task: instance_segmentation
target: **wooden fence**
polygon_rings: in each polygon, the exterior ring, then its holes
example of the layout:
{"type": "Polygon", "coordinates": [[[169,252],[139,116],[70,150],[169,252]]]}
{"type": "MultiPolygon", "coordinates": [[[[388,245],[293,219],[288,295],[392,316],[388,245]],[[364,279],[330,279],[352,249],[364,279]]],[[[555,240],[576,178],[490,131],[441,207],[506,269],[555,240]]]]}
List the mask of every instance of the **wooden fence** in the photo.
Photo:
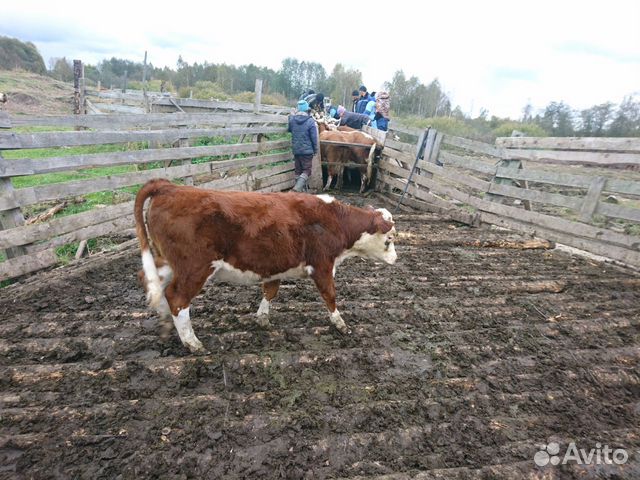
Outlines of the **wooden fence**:
{"type": "Polygon", "coordinates": [[[81,195],[139,186],[151,178],[181,179],[185,184],[196,184],[206,188],[245,190],[277,191],[292,187],[294,178],[290,140],[269,140],[267,136],[286,132],[287,116],[267,113],[157,113],[145,115],[112,115],[20,116],[10,117],[0,111],[0,217],[2,228],[0,232],[0,248],[6,252],[7,260],[0,263],[0,280],[21,275],[58,263],[56,248],[69,243],[121,232],[133,226],[133,202],[129,201],[32,224],[25,220],[25,212],[37,205],[56,204],[81,195]],[[128,172],[100,176],[95,170],[85,179],[74,180],[56,179],[57,183],[37,184],[23,188],[15,188],[14,181],[18,177],[69,172],[82,173],[91,168],[129,166],[128,172]],[[102,153],[84,153],[64,155],[69,148],[95,145],[124,144],[136,147],[102,153]],[[235,143],[196,145],[196,139],[213,138],[235,139],[235,143]],[[37,149],[55,149],[55,155],[42,158],[37,149]],[[32,127],[44,127],[50,131],[31,133],[32,127]]]}
{"type": "Polygon", "coordinates": [[[378,187],[396,197],[407,188],[406,203],[446,214],[457,220],[472,224],[484,222],[510,228],[610,258],[640,268],[640,176],[631,170],[608,168],[640,165],[640,139],[606,139],[502,138],[492,145],[443,134],[432,129],[427,132],[397,127],[394,132],[406,138],[419,138],[416,143],[400,142],[388,139],[384,149],[378,176],[378,187]],[[576,164],[595,165],[606,168],[572,170],[576,164]],[[422,159],[416,160],[417,149],[425,143],[422,159]],[[408,186],[407,181],[414,164],[416,169],[408,186]],[[633,175],[635,180],[626,178],[633,175]]]}
{"type": "MultiPolygon", "coordinates": [[[[254,103],[228,101],[179,98],[157,92],[148,92],[145,96],[142,91],[130,90],[123,92],[115,90],[101,91],[87,90],[85,99],[89,113],[99,114],[104,113],[170,113],[174,112],[183,113],[195,113],[252,112],[256,110],[254,103]]],[[[259,104],[259,112],[287,115],[291,112],[291,107],[259,104]]],[[[256,95],[261,95],[261,91],[256,91],[256,95]]]]}

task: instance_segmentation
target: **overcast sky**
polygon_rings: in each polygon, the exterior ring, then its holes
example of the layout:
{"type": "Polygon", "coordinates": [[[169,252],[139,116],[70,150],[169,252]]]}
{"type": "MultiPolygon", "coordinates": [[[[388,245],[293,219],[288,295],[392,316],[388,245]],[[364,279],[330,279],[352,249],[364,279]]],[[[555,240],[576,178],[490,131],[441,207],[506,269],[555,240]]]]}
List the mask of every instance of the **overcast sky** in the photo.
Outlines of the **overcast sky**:
{"type": "Polygon", "coordinates": [[[361,70],[366,87],[374,92],[399,69],[427,84],[437,77],[455,105],[476,116],[483,107],[492,115],[519,118],[528,101],[538,110],[552,101],[562,101],[578,109],[609,101],[620,103],[625,95],[640,93],[640,0],[577,1],[571,0],[504,1],[492,0],[447,0],[435,2],[325,0],[321,2],[287,1],[249,1],[197,2],[193,0],[144,2],[112,0],[105,2],[74,2],[66,0],[22,0],[3,3],[0,13],[0,34],[35,43],[48,66],[50,58],[63,56],[93,64],[111,56],[142,62],[145,49],[153,66],[175,68],[179,54],[189,63],[200,62],[242,64],[252,63],[278,69],[284,57],[320,62],[329,74],[336,62],[361,70]]]}

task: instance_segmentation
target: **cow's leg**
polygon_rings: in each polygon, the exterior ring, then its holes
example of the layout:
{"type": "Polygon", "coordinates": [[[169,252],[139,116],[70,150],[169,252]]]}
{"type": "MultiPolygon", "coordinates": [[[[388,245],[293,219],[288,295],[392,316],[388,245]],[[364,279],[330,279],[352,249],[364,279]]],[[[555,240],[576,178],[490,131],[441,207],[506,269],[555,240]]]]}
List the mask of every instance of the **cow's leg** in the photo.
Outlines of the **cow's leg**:
{"type": "Polygon", "coordinates": [[[269,315],[270,303],[272,299],[276,296],[280,285],[280,280],[273,280],[275,281],[266,282],[262,284],[263,294],[263,298],[260,304],[257,314],[257,322],[260,326],[267,327],[269,326],[269,315]]]}
{"type": "Polygon", "coordinates": [[[332,182],[333,177],[332,174],[331,169],[329,166],[327,173],[327,181],[323,189],[323,191],[325,191],[329,190],[332,182]]]}
{"type": "Polygon", "coordinates": [[[361,172],[361,182],[360,193],[364,193],[365,190],[367,185],[367,179],[366,174],[365,174],[361,172]]]}
{"type": "Polygon", "coordinates": [[[173,279],[166,289],[165,294],[172,317],[174,325],[183,344],[189,348],[192,353],[205,353],[206,351],[194,332],[191,324],[189,310],[190,303],[200,290],[211,273],[211,269],[208,267],[193,273],[189,276],[185,277],[176,272],[173,279]]]}
{"type": "MultiPolygon", "coordinates": [[[[341,191],[343,188],[344,179],[345,167],[341,165],[338,168],[337,176],[336,189],[341,191]]],[[[347,175],[348,173],[348,168],[347,170],[347,175]]]]}
{"type": "Polygon", "coordinates": [[[343,320],[336,306],[336,293],[333,275],[331,269],[322,269],[318,268],[313,271],[312,277],[330,313],[330,321],[341,333],[345,334],[352,333],[343,320]]]}

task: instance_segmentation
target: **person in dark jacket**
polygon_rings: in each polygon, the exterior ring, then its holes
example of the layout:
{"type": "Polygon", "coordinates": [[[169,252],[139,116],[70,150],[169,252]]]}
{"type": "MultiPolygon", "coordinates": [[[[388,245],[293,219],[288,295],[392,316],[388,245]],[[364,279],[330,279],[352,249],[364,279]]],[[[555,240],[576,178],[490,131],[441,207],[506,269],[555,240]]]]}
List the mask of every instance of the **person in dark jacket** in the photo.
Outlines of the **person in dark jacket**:
{"type": "Polygon", "coordinates": [[[307,182],[311,175],[313,157],[318,151],[318,133],[316,124],[313,118],[308,114],[309,106],[306,101],[302,100],[297,103],[297,110],[294,115],[289,117],[288,127],[288,131],[292,133],[292,148],[294,156],[296,181],[292,191],[298,192],[307,191],[307,182]]]}
{"type": "Polygon", "coordinates": [[[369,101],[374,100],[369,93],[364,85],[359,86],[359,92],[360,96],[357,102],[355,112],[361,114],[365,112],[366,106],[369,101]]]}
{"type": "Polygon", "coordinates": [[[352,106],[351,111],[354,112],[356,111],[357,104],[360,99],[360,95],[359,90],[353,90],[352,93],[352,106]]]}
{"type": "Polygon", "coordinates": [[[352,112],[348,112],[343,106],[338,106],[338,114],[340,118],[340,126],[347,126],[356,129],[360,130],[363,125],[370,125],[371,119],[366,115],[352,112]]]}

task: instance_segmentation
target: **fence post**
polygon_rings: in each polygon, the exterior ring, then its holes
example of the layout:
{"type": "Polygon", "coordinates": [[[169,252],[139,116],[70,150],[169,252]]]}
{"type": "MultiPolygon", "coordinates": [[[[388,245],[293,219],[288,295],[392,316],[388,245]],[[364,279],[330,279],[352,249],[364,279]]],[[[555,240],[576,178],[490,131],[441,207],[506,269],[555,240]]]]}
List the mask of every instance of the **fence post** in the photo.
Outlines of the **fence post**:
{"type": "MultiPolygon", "coordinates": [[[[0,212],[0,230],[8,229],[23,225],[25,224],[25,220],[20,208],[18,207],[0,212]]],[[[0,178],[0,197],[10,198],[14,197],[14,189],[10,178],[0,178]]],[[[26,254],[26,249],[21,246],[19,247],[12,247],[5,250],[5,253],[8,259],[15,258],[26,254]]],[[[4,160],[0,152],[0,165],[4,160]]]]}
{"type": "Polygon", "coordinates": [[[590,222],[597,208],[601,194],[608,179],[599,176],[593,179],[586,194],[580,212],[580,220],[586,223],[590,222]]]}
{"type": "Polygon", "coordinates": [[[253,109],[254,113],[258,113],[260,111],[261,105],[262,90],[263,80],[261,79],[256,79],[255,84],[255,94],[254,105],[253,109]]]}
{"type": "Polygon", "coordinates": [[[84,89],[83,80],[84,76],[82,63],[81,60],[73,60],[74,82],[74,114],[84,114],[84,89]]]}
{"type": "Polygon", "coordinates": [[[313,156],[312,163],[312,168],[311,177],[309,180],[309,187],[314,190],[321,190],[323,186],[323,182],[321,160],[322,162],[319,141],[318,127],[316,121],[315,124],[316,132],[318,136],[318,153],[313,156]]]}

